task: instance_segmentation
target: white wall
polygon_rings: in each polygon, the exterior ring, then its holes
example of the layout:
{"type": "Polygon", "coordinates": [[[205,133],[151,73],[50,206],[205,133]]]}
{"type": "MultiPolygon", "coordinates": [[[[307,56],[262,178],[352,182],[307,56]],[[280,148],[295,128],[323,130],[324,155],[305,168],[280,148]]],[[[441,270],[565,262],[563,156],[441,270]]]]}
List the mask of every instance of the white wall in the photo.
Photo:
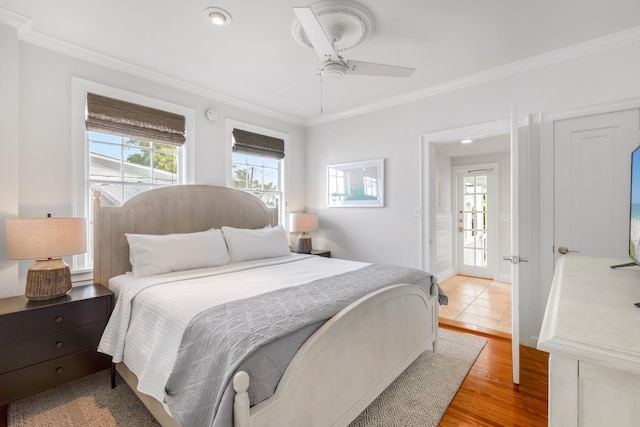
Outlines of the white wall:
{"type": "MultiPolygon", "coordinates": [[[[15,36],[8,40],[3,35],[0,53],[5,56],[4,43],[14,52],[11,63],[20,69],[19,78],[1,78],[2,82],[16,89],[14,98],[18,99],[17,87],[19,86],[19,100],[11,103],[10,113],[19,126],[14,132],[16,136],[8,139],[15,141],[19,129],[19,155],[14,155],[10,168],[3,170],[2,174],[10,174],[14,164],[19,172],[19,179],[8,179],[2,182],[13,182],[18,200],[17,206],[11,195],[1,194],[0,203],[9,205],[13,212],[25,217],[43,216],[50,211],[55,216],[67,216],[73,214],[73,175],[71,114],[72,76],[191,108],[196,112],[195,131],[195,183],[225,185],[230,161],[226,144],[225,122],[227,118],[290,135],[285,161],[286,182],[289,210],[304,208],[305,163],[304,129],[300,126],[245,110],[155,82],[24,42],[19,42],[15,36]],[[213,123],[207,120],[204,113],[207,108],[213,108],[218,114],[218,120],[213,123]]],[[[4,295],[23,293],[26,273],[32,262],[22,261],[18,288],[4,295]]],[[[3,94],[0,105],[6,105],[3,94]]]]}
{"type": "Polygon", "coordinates": [[[18,281],[18,262],[7,260],[5,219],[18,217],[18,169],[19,149],[18,145],[19,135],[19,112],[16,107],[19,101],[18,85],[19,81],[19,67],[18,34],[16,29],[0,24],[0,146],[2,154],[2,166],[0,170],[0,275],[0,297],[18,294],[20,287],[18,281]]]}
{"type": "MultiPolygon", "coordinates": [[[[513,102],[518,104],[520,115],[524,116],[640,96],[640,44],[635,43],[495,80],[399,106],[312,127],[307,132],[307,203],[310,209],[319,212],[321,228],[314,236],[314,246],[332,250],[332,255],[352,259],[421,267],[421,219],[413,216],[414,207],[421,206],[421,179],[428,171],[421,171],[421,135],[442,130],[507,119],[513,102]],[[326,207],[326,164],[368,159],[386,158],[385,195],[386,207],[377,209],[335,209],[326,207]]],[[[538,335],[546,298],[540,291],[540,283],[534,280],[521,293],[521,343],[535,345],[534,337],[538,335]]],[[[534,190],[541,174],[553,173],[548,162],[531,169],[531,178],[534,190]]],[[[530,263],[520,270],[534,278],[540,254],[530,254],[530,263]]],[[[537,153],[538,144],[550,144],[551,140],[532,141],[532,152],[537,153]]],[[[533,222],[531,236],[538,236],[537,222],[533,222]]],[[[530,159],[533,165],[537,165],[538,159],[530,159]]],[[[534,220],[540,216],[532,214],[534,220]]]]}

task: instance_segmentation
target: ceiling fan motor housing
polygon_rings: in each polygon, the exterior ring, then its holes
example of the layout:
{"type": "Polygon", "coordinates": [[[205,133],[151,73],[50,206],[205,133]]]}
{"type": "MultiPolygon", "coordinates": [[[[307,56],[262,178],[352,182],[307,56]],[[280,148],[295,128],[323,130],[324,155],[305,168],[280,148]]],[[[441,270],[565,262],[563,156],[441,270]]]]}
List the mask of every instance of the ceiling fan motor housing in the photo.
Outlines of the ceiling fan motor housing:
{"type": "Polygon", "coordinates": [[[340,78],[344,76],[346,69],[346,65],[344,62],[336,61],[329,60],[322,65],[321,72],[323,78],[340,78]]]}

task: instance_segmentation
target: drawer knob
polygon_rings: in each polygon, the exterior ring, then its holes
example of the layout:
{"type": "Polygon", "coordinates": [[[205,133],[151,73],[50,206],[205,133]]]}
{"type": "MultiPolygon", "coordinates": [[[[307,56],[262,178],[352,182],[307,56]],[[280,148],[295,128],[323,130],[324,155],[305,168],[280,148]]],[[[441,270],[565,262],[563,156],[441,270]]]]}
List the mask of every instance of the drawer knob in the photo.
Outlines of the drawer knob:
{"type": "Polygon", "coordinates": [[[59,316],[55,318],[56,323],[62,323],[63,319],[61,316],[59,316]]]}
{"type": "Polygon", "coordinates": [[[56,342],[56,348],[60,349],[61,347],[62,349],[63,344],[62,342],[56,342]]]}
{"type": "Polygon", "coordinates": [[[56,370],[57,374],[61,374],[63,373],[63,369],[62,367],[58,367],[56,370]]]}

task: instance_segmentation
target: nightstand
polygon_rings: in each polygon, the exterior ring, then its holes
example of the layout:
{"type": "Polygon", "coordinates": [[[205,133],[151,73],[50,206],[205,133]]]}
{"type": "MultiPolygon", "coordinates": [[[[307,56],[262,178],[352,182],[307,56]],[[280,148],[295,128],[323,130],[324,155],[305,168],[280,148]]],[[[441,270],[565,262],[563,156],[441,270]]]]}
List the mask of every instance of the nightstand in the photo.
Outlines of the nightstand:
{"type": "Polygon", "coordinates": [[[97,347],[114,305],[114,293],[98,284],[75,287],[66,296],[46,301],[29,301],[25,296],[19,296],[0,299],[0,426],[6,426],[9,402],[93,373],[111,367],[111,358],[107,355],[97,352],[97,347]]]}
{"type": "MultiPolygon", "coordinates": [[[[324,250],[312,249],[310,254],[313,255],[330,258],[331,256],[331,252],[328,250],[324,250]]],[[[291,252],[296,253],[295,250],[291,249],[291,252]]]]}
{"type": "Polygon", "coordinates": [[[312,249],[311,254],[314,255],[330,258],[331,256],[331,252],[327,250],[322,250],[312,249]]]}

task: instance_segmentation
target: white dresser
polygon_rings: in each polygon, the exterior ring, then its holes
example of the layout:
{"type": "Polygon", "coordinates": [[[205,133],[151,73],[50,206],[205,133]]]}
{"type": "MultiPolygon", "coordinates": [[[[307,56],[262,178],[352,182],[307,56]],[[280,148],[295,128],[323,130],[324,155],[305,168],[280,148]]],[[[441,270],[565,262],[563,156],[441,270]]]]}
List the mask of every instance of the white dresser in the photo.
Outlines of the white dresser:
{"type": "Polygon", "coordinates": [[[640,267],[627,267],[613,270],[609,266],[629,262],[627,260],[566,255],[558,262],[539,338],[538,349],[549,352],[549,425],[555,427],[584,426],[640,426],[640,309],[633,304],[640,301],[640,267]]]}

